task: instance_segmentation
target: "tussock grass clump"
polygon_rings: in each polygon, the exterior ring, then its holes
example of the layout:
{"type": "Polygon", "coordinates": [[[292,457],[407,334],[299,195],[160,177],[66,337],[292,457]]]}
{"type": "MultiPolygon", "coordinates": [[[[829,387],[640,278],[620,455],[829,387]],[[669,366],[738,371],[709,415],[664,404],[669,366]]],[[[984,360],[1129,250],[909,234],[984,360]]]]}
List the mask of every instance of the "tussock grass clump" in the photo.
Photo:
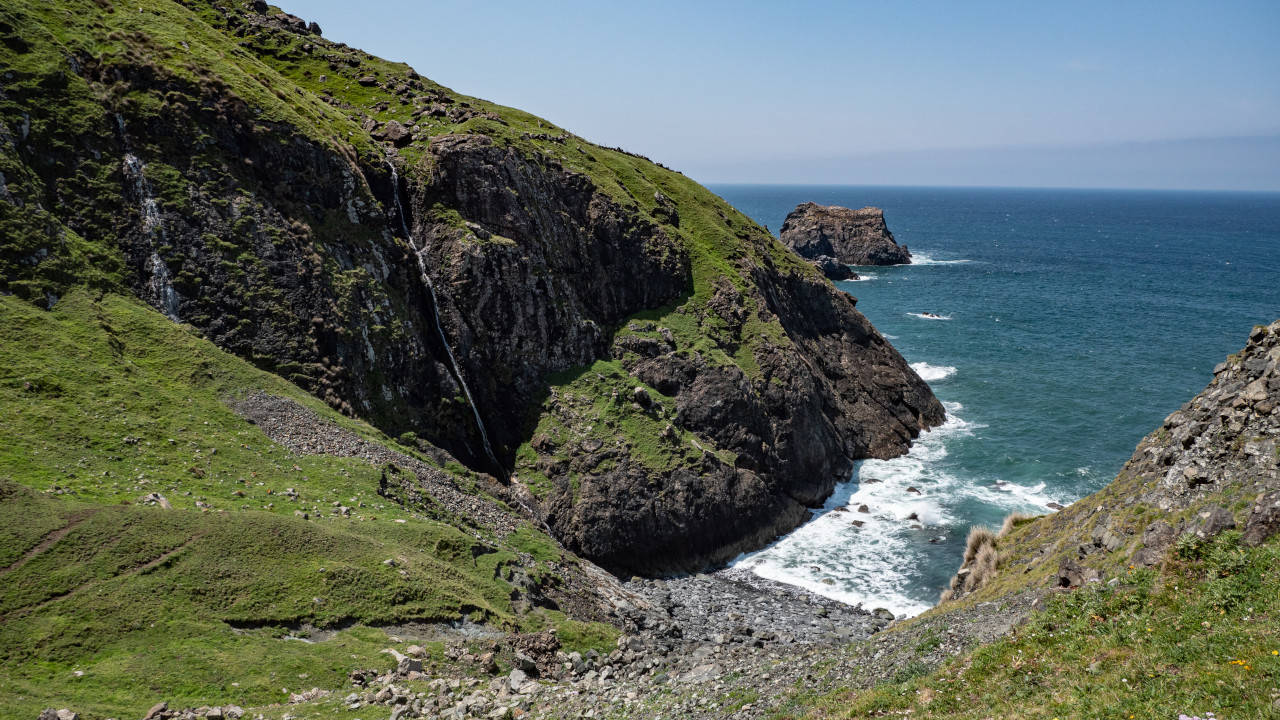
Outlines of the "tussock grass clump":
{"type": "MultiPolygon", "coordinates": [[[[991,528],[983,526],[974,526],[970,531],[966,541],[966,547],[962,565],[950,582],[949,587],[940,594],[939,604],[956,599],[979,588],[997,572],[1000,558],[997,546],[998,539],[1007,533],[1003,527],[999,534],[991,528]]],[[[1005,519],[1005,527],[1011,526],[1010,517],[1005,519]]]]}
{"type": "Polygon", "coordinates": [[[1042,516],[1018,512],[1013,512],[1006,516],[1002,523],[1001,528],[997,536],[999,538],[1005,537],[1019,526],[1036,519],[1042,516]]]}
{"type": "Polygon", "coordinates": [[[995,544],[997,537],[996,533],[990,528],[983,526],[975,526],[970,531],[966,541],[966,547],[963,566],[971,564],[976,558],[984,546],[993,545],[995,544]]]}

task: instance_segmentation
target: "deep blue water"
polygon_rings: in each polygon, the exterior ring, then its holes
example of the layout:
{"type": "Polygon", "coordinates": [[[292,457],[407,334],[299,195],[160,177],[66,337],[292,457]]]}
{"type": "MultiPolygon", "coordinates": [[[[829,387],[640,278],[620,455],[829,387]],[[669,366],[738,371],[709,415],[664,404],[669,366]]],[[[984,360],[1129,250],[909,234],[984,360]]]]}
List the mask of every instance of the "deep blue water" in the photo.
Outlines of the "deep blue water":
{"type": "Polygon", "coordinates": [[[1068,503],[1109,483],[1142,437],[1207,384],[1214,365],[1244,345],[1251,326],[1280,318],[1280,194],[882,187],[712,186],[712,190],[776,233],[788,212],[801,202],[882,208],[896,240],[909,246],[919,264],[885,268],[855,268],[865,279],[837,284],[858,298],[858,307],[925,377],[949,410],[950,423],[924,436],[908,456],[887,462],[866,461],[828,504],[828,510],[851,501],[853,512],[828,512],[769,549],[743,560],[757,572],[853,602],[914,613],[932,604],[955,569],[970,524],[996,524],[1012,509],[1045,511],[1045,502],[1068,503]],[[911,314],[928,312],[948,318],[940,321],[911,314]],[[923,527],[912,529],[914,511],[923,527]]]}

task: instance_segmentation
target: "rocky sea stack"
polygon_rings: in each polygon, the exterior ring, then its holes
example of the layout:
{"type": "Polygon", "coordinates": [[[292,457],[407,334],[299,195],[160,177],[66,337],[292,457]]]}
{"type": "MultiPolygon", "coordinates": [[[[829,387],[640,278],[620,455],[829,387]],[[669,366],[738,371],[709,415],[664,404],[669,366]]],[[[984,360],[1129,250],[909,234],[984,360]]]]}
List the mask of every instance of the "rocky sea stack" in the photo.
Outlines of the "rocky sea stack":
{"type": "Polygon", "coordinates": [[[808,259],[834,279],[845,279],[826,271],[832,265],[894,265],[911,263],[911,255],[906,246],[897,244],[884,219],[883,209],[868,206],[857,210],[836,206],[822,206],[812,202],[801,204],[787,216],[780,233],[780,240],[804,258],[808,259]]]}

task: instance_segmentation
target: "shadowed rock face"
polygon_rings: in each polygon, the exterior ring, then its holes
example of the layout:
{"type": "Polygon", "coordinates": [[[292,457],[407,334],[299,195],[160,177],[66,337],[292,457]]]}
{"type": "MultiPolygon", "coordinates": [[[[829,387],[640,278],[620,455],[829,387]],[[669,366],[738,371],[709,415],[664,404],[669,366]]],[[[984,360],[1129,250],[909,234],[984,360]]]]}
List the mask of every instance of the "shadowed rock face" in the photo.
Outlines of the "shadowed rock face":
{"type": "MultiPolygon", "coordinates": [[[[696,433],[708,446],[734,453],[732,465],[709,451],[687,466],[657,473],[625,456],[610,455],[608,448],[555,461],[558,476],[579,478],[577,489],[564,484],[541,504],[548,524],[569,547],[615,571],[643,573],[693,569],[729,560],[741,552],[754,549],[801,524],[849,473],[856,458],[889,458],[905,452],[920,430],[941,423],[945,414],[939,402],[903,359],[854,307],[853,299],[811,274],[781,273],[769,267],[754,271],[755,287],[744,293],[725,283],[705,310],[739,326],[744,319],[733,311],[755,296],[779,319],[793,345],[768,345],[754,352],[761,376],[749,378],[739,367],[719,365],[673,342],[636,343],[623,339],[613,349],[636,378],[675,400],[675,424],[696,433]]],[[[548,411],[572,416],[572,408],[552,404],[548,411]]]]}
{"type": "Polygon", "coordinates": [[[852,265],[890,265],[911,263],[911,256],[906,246],[899,246],[887,228],[882,209],[871,207],[854,210],[837,206],[821,206],[811,202],[800,205],[787,216],[780,233],[780,240],[803,257],[813,260],[825,256],[833,257],[841,263],[852,265]]]}

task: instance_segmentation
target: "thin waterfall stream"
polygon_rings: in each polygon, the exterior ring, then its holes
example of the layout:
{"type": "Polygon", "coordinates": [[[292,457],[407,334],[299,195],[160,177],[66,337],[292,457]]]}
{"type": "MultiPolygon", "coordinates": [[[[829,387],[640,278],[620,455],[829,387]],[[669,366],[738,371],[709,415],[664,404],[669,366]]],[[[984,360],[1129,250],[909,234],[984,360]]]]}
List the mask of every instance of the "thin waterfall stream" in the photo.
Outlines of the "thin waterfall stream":
{"type": "Polygon", "coordinates": [[[429,294],[434,325],[449,362],[452,374],[462,389],[467,402],[471,409],[481,438],[486,455],[496,470],[502,468],[492,449],[487,431],[472,395],[445,334],[438,314],[438,301],[433,282],[429,276],[422,254],[424,250],[418,247],[406,221],[400,196],[398,171],[394,163],[388,157],[387,164],[390,170],[393,189],[393,208],[403,233],[408,240],[419,267],[421,279],[429,294]]]}
{"type": "Polygon", "coordinates": [[[172,320],[179,321],[178,315],[180,299],[173,286],[168,267],[158,255],[156,239],[163,245],[167,243],[162,218],[150,184],[146,179],[144,171],[145,165],[130,149],[123,119],[117,115],[117,121],[126,150],[122,165],[123,174],[130,185],[138,203],[144,231],[148,239],[150,253],[147,264],[150,275],[148,282],[149,295],[153,304],[172,320]]]}

